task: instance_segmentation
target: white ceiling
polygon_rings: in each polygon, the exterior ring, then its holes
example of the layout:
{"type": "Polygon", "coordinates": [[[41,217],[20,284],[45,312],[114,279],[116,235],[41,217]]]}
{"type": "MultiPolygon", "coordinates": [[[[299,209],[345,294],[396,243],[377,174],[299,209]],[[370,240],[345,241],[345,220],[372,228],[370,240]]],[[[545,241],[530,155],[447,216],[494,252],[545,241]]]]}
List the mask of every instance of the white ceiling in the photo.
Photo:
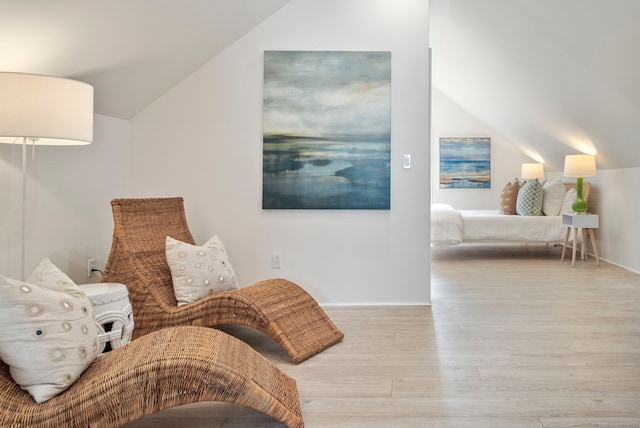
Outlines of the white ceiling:
{"type": "Polygon", "coordinates": [[[599,168],[640,167],[640,150],[637,142],[640,125],[640,0],[430,0],[430,43],[433,49],[433,86],[451,100],[507,138],[534,159],[545,162],[554,170],[561,172],[565,154],[596,151],[599,168]]]}
{"type": "Polygon", "coordinates": [[[72,78],[94,85],[96,113],[129,120],[141,110],[286,4],[290,0],[116,0],[100,1],[78,0],[0,0],[0,71],[24,72],[72,78]]]}

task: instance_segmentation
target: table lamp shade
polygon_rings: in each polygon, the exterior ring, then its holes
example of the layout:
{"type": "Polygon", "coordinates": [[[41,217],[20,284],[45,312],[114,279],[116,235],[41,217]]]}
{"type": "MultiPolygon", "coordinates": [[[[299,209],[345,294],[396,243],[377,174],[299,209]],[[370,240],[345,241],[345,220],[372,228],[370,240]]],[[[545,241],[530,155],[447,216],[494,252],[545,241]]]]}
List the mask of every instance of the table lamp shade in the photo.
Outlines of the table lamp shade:
{"type": "Polygon", "coordinates": [[[521,171],[521,178],[526,180],[535,179],[533,178],[544,179],[544,168],[542,163],[523,163],[521,171]]]}
{"type": "Polygon", "coordinates": [[[0,72],[0,143],[9,143],[22,144],[25,137],[30,144],[47,145],[77,145],[90,144],[93,139],[93,86],[75,80],[23,73],[0,72]]]}
{"type": "Polygon", "coordinates": [[[595,155],[581,154],[579,155],[568,155],[565,157],[564,176],[569,177],[587,177],[596,175],[596,170],[595,155]]]}

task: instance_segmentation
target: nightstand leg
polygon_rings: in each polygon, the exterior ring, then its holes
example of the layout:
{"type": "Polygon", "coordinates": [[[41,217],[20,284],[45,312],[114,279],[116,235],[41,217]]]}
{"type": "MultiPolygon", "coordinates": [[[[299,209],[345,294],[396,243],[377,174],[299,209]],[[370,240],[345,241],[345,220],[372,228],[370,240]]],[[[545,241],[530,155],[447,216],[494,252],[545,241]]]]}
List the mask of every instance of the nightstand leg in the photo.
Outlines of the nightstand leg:
{"type": "Polygon", "coordinates": [[[578,234],[578,229],[574,227],[573,228],[573,239],[572,258],[572,267],[576,266],[575,265],[576,253],[577,246],[578,244],[577,240],[578,234]]]}
{"type": "Polygon", "coordinates": [[[593,229],[588,229],[588,233],[589,233],[592,245],[594,251],[594,255],[596,260],[596,263],[598,267],[600,266],[600,262],[599,257],[597,245],[593,229]]]}
{"type": "Polygon", "coordinates": [[[561,256],[561,262],[563,262],[565,257],[566,250],[568,243],[569,238],[571,230],[571,228],[569,227],[567,227],[561,256]]]}
{"type": "Polygon", "coordinates": [[[587,237],[587,233],[588,229],[586,228],[582,228],[582,245],[581,250],[582,248],[581,260],[587,260],[588,258],[588,250],[587,245],[588,247],[587,237]]]}

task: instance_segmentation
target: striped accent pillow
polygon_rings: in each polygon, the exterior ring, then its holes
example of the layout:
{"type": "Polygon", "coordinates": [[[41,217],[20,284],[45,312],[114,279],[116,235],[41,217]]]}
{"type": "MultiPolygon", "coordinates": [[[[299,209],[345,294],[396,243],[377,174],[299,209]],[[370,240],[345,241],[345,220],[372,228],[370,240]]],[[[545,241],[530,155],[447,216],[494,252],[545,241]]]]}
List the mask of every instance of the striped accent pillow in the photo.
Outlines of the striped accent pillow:
{"type": "Polygon", "coordinates": [[[513,183],[509,182],[503,189],[500,196],[500,213],[507,215],[516,215],[516,206],[517,196],[520,190],[520,186],[518,182],[513,183]]]}

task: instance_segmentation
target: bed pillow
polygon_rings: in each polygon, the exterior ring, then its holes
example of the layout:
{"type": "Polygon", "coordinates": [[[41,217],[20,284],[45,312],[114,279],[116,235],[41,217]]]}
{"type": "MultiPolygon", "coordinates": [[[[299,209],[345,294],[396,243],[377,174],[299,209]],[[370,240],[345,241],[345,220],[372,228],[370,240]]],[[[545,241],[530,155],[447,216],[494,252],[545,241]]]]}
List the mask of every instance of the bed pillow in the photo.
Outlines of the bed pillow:
{"type": "Polygon", "coordinates": [[[538,179],[533,179],[527,181],[519,190],[516,202],[516,214],[524,216],[538,216],[542,214],[543,196],[543,188],[538,179]]]}
{"type": "Polygon", "coordinates": [[[231,289],[239,288],[238,281],[230,262],[223,244],[216,234],[202,246],[193,245],[179,241],[168,236],[166,238],[166,259],[171,272],[174,290],[178,306],[183,306],[196,301],[208,295],[231,289]]]}
{"type": "Polygon", "coordinates": [[[559,216],[566,190],[561,178],[557,178],[557,179],[550,181],[543,185],[543,204],[542,211],[545,216],[559,216]]]}
{"type": "Polygon", "coordinates": [[[520,189],[520,186],[517,180],[513,183],[510,182],[506,184],[501,193],[500,198],[500,213],[507,215],[516,215],[516,202],[518,193],[520,189]]]}
{"type": "Polygon", "coordinates": [[[25,282],[0,276],[0,357],[9,367],[12,378],[39,403],[46,401],[62,392],[71,386],[98,355],[98,329],[90,302],[85,293],[69,278],[45,257],[25,282]]]}
{"type": "Polygon", "coordinates": [[[568,213],[572,213],[573,212],[573,208],[572,207],[573,203],[577,197],[577,192],[575,188],[570,188],[565,194],[563,198],[563,202],[562,202],[560,214],[568,213]]]}

